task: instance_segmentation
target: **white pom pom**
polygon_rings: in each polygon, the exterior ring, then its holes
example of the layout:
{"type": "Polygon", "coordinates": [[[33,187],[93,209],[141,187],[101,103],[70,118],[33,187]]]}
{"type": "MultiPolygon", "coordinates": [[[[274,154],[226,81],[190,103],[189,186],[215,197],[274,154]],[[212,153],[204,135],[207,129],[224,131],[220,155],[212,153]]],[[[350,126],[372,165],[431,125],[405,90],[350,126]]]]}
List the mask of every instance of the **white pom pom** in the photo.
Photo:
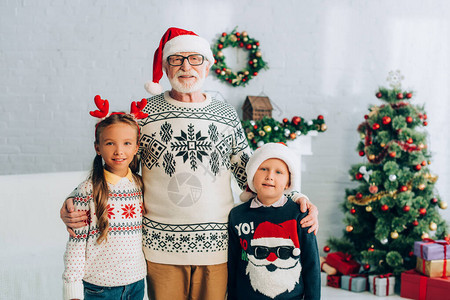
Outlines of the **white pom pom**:
{"type": "Polygon", "coordinates": [[[299,248],[295,248],[292,250],[292,254],[295,258],[296,257],[300,255],[300,249],[299,248]]]}
{"type": "Polygon", "coordinates": [[[155,95],[159,94],[163,92],[163,88],[162,87],[159,83],[156,83],[149,81],[147,82],[146,82],[144,86],[146,91],[151,94],[154,95],[155,95]]]}
{"type": "Polygon", "coordinates": [[[248,191],[245,191],[241,193],[239,197],[241,201],[242,202],[246,202],[255,196],[256,195],[252,192],[248,191]]]}

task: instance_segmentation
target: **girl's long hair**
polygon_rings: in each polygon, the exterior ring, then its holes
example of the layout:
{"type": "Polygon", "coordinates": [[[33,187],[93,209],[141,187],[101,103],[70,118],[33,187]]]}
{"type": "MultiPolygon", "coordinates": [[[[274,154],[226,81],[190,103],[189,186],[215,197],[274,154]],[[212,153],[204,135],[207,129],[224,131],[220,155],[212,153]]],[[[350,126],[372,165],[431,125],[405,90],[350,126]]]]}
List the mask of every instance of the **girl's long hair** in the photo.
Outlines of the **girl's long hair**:
{"type": "MultiPolygon", "coordinates": [[[[95,206],[95,211],[97,218],[97,223],[100,235],[97,239],[97,243],[100,244],[104,241],[107,241],[107,237],[109,229],[108,206],[109,189],[104,174],[104,168],[102,158],[101,156],[97,154],[93,162],[93,167],[90,176],[93,186],[93,199],[95,206]]],[[[96,125],[95,144],[98,145],[100,141],[100,137],[105,128],[111,125],[119,123],[125,123],[136,129],[136,135],[137,143],[139,143],[139,133],[140,133],[138,125],[132,116],[127,114],[113,114],[103,120],[96,125]]],[[[133,179],[141,189],[142,193],[144,189],[142,179],[140,175],[138,175],[139,169],[139,163],[136,154],[129,166],[133,175],[133,179]]]]}

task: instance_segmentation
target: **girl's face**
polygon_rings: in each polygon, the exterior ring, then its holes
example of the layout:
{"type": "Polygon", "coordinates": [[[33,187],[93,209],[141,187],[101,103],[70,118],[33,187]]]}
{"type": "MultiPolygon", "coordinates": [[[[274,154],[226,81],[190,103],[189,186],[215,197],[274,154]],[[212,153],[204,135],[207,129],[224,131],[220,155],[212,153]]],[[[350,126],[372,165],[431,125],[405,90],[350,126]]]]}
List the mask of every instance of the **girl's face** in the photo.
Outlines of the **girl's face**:
{"type": "Polygon", "coordinates": [[[106,169],[110,172],[122,177],[127,176],[128,168],[138,150],[137,134],[136,129],[129,125],[124,123],[116,123],[104,128],[100,134],[98,144],[95,144],[95,149],[97,154],[101,155],[106,165],[106,169]]]}

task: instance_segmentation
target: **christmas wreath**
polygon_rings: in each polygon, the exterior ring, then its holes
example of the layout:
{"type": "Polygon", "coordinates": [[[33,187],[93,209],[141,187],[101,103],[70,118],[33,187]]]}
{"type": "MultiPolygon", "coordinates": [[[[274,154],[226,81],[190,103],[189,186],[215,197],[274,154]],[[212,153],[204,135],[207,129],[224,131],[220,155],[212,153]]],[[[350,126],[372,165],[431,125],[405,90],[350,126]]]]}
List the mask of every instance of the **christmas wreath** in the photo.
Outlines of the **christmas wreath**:
{"type": "Polygon", "coordinates": [[[245,86],[253,77],[257,76],[260,70],[268,68],[267,63],[262,59],[262,55],[259,49],[259,41],[249,37],[247,31],[237,32],[236,28],[229,34],[223,32],[221,36],[214,45],[212,49],[215,60],[215,62],[212,68],[214,72],[220,80],[228,83],[234,86],[245,86]],[[230,46],[233,47],[238,47],[248,51],[249,53],[248,62],[245,68],[237,72],[232,71],[227,65],[225,61],[225,56],[222,50],[230,46]]]}
{"type": "Polygon", "coordinates": [[[273,142],[281,142],[286,143],[287,141],[294,140],[299,136],[308,134],[308,132],[313,131],[322,132],[326,131],[327,126],[322,115],[318,115],[317,119],[306,122],[303,118],[296,116],[289,120],[286,118],[279,122],[272,118],[266,116],[259,120],[250,120],[242,121],[242,126],[245,131],[247,139],[251,148],[254,150],[266,143],[273,142]]]}

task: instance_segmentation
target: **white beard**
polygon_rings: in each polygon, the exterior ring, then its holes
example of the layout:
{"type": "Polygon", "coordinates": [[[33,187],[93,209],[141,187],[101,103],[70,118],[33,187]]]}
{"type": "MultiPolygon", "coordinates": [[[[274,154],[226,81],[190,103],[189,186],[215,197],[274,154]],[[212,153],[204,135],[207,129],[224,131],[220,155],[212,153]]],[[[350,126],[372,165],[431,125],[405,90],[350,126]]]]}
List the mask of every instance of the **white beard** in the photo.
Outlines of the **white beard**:
{"type": "Polygon", "coordinates": [[[179,70],[175,75],[173,78],[169,78],[169,81],[173,89],[181,93],[190,93],[194,92],[199,91],[202,89],[205,79],[205,77],[201,78],[200,77],[198,73],[194,70],[190,70],[192,71],[186,72],[179,70]],[[177,77],[182,75],[190,75],[195,76],[196,80],[197,79],[194,83],[190,84],[184,84],[179,81],[177,77]]]}
{"type": "Polygon", "coordinates": [[[270,272],[265,266],[268,265],[268,261],[264,259],[260,260],[256,259],[253,255],[248,255],[249,261],[245,273],[249,275],[251,285],[255,291],[259,291],[260,293],[272,298],[287,291],[287,292],[291,292],[299,282],[300,275],[302,268],[299,260],[291,258],[287,260],[292,260],[290,265],[295,264],[292,268],[280,268],[278,265],[276,271],[270,272]]]}

